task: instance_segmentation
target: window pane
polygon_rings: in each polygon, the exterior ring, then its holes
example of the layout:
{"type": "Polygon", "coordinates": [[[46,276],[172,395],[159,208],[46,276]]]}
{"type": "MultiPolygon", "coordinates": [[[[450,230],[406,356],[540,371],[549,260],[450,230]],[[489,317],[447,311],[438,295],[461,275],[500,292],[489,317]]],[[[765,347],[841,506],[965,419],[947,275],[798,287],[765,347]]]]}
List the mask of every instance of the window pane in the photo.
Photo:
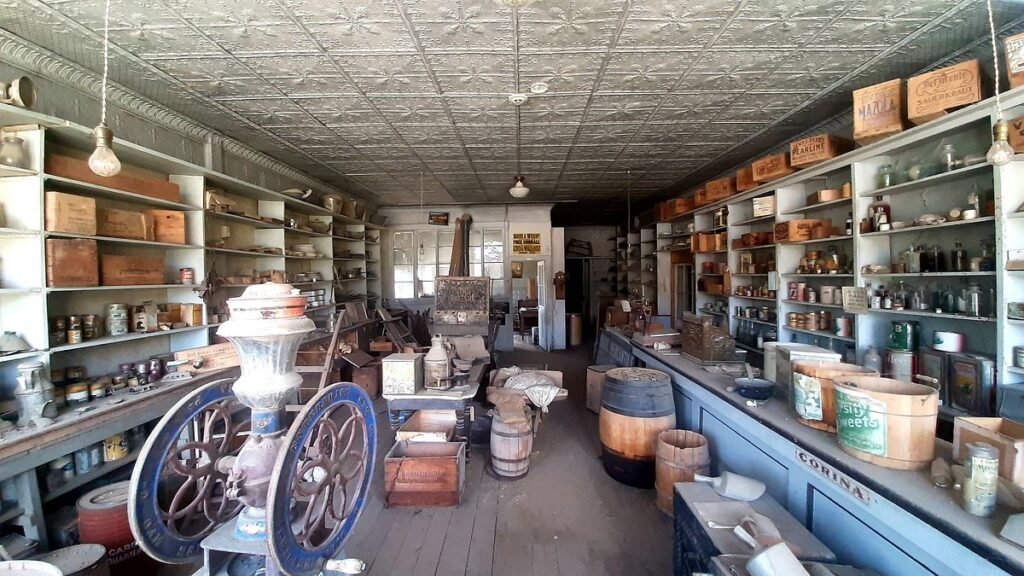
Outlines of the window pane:
{"type": "Polygon", "coordinates": [[[450,246],[445,247],[443,246],[438,249],[438,263],[450,264],[451,260],[452,252],[453,248],[450,246]]]}
{"type": "Polygon", "coordinates": [[[419,280],[430,281],[434,279],[435,269],[435,265],[421,265],[417,267],[417,276],[419,280]]]}
{"type": "Polygon", "coordinates": [[[395,298],[414,298],[413,282],[396,282],[394,286],[395,286],[395,298]]]}
{"type": "Polygon", "coordinates": [[[504,296],[504,281],[492,281],[491,284],[491,294],[494,296],[504,296]]]}
{"type": "Polygon", "coordinates": [[[484,232],[484,245],[502,245],[504,238],[503,230],[499,229],[486,229],[484,232]]]}
{"type": "Polygon", "coordinates": [[[398,265],[409,264],[413,264],[412,250],[395,250],[394,253],[393,264],[398,265]]]}
{"type": "Polygon", "coordinates": [[[411,282],[414,280],[413,273],[413,266],[409,265],[396,265],[394,268],[394,279],[396,283],[403,282],[411,282]]]}
{"type": "Polygon", "coordinates": [[[469,249],[470,263],[477,263],[482,262],[482,247],[472,247],[469,249]]]}
{"type": "Polygon", "coordinates": [[[474,230],[470,230],[470,246],[482,246],[482,231],[478,229],[474,230]]]}
{"type": "Polygon", "coordinates": [[[418,243],[424,247],[431,247],[436,245],[437,237],[436,231],[421,231],[417,233],[418,237],[418,243]]]}
{"type": "Polygon", "coordinates": [[[394,247],[396,250],[403,249],[411,249],[413,246],[413,232],[396,232],[394,236],[394,247]]]}
{"type": "Polygon", "coordinates": [[[480,277],[478,276],[483,276],[483,264],[470,264],[470,275],[480,277]]]}
{"type": "Polygon", "coordinates": [[[490,245],[484,247],[484,262],[503,262],[503,246],[499,245],[496,246],[490,245]]]}
{"type": "Polygon", "coordinates": [[[438,268],[438,276],[445,276],[449,275],[450,265],[444,264],[446,265],[439,265],[438,268]]]}
{"type": "Polygon", "coordinates": [[[432,246],[424,246],[419,253],[418,258],[418,262],[421,264],[432,264],[436,263],[436,247],[432,246]]]}
{"type": "Polygon", "coordinates": [[[434,282],[420,282],[420,297],[429,297],[434,295],[434,282]]]}
{"type": "Polygon", "coordinates": [[[499,279],[499,280],[503,278],[503,263],[490,263],[485,265],[486,275],[487,276],[493,279],[499,279]]]}
{"type": "Polygon", "coordinates": [[[440,231],[438,235],[438,245],[451,247],[454,243],[454,231],[440,231]]]}

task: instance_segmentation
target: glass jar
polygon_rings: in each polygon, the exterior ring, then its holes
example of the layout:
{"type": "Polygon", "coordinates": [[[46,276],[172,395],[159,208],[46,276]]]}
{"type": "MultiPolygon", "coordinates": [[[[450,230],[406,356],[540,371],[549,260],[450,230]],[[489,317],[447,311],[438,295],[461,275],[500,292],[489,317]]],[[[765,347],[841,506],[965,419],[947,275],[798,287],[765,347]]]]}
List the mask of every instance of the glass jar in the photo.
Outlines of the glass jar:
{"type": "Polygon", "coordinates": [[[877,183],[879,188],[883,188],[895,185],[897,183],[896,179],[897,175],[895,168],[890,164],[881,165],[877,174],[877,183]]]}
{"type": "Polygon", "coordinates": [[[841,266],[840,258],[837,249],[836,245],[828,245],[824,265],[825,273],[833,274],[837,274],[841,266]]]}
{"type": "Polygon", "coordinates": [[[957,152],[953,144],[946,144],[942,146],[939,155],[939,162],[940,170],[947,172],[954,170],[957,166],[957,152]]]}
{"type": "Polygon", "coordinates": [[[905,310],[908,306],[909,300],[909,296],[903,281],[898,281],[899,287],[893,294],[892,299],[892,308],[895,310],[905,310]]]}
{"type": "Polygon", "coordinates": [[[910,273],[921,273],[921,254],[913,246],[909,246],[902,254],[902,259],[904,264],[905,272],[910,273]]]}
{"type": "Polygon", "coordinates": [[[980,271],[995,271],[995,259],[993,255],[994,253],[993,249],[994,241],[987,241],[983,240],[981,243],[982,249],[980,268],[980,271]]]}
{"type": "Polygon", "coordinates": [[[974,317],[980,317],[982,314],[982,293],[978,284],[971,282],[966,292],[965,297],[966,307],[965,311],[966,315],[974,317]]]}
{"type": "Polygon", "coordinates": [[[957,240],[955,243],[955,247],[951,254],[951,259],[952,271],[961,272],[969,271],[970,266],[969,259],[965,249],[963,247],[961,241],[957,240]]]}
{"type": "Polygon", "coordinates": [[[883,196],[876,196],[874,201],[869,206],[869,214],[872,219],[872,231],[880,231],[890,229],[892,218],[891,205],[883,199],[883,196]]]}
{"type": "Polygon", "coordinates": [[[29,162],[23,139],[13,135],[5,135],[0,146],[0,164],[17,168],[27,169],[29,162]]]}
{"type": "Polygon", "coordinates": [[[929,260],[931,261],[932,272],[945,272],[947,271],[944,253],[938,245],[934,245],[931,247],[929,260]]]}

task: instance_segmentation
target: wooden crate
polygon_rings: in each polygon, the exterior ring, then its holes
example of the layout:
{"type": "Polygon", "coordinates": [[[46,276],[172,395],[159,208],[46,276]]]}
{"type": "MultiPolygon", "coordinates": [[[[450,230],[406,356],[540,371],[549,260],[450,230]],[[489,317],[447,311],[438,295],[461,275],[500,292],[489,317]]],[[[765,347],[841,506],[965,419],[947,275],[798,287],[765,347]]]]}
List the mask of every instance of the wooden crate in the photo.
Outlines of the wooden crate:
{"type": "Polygon", "coordinates": [[[1017,153],[1024,153],[1024,116],[1019,117],[1008,121],[1008,141],[1017,153]]]}
{"type": "Polygon", "coordinates": [[[150,285],[159,285],[165,283],[164,272],[164,259],[160,257],[143,257],[105,254],[100,257],[100,276],[101,284],[105,286],[150,285]]]}
{"type": "Polygon", "coordinates": [[[972,442],[987,442],[999,450],[999,476],[1024,488],[1024,424],[997,417],[956,417],[954,421],[953,456],[954,461],[962,463],[967,453],[966,444],[972,442]]]}
{"type": "Polygon", "coordinates": [[[203,304],[195,303],[186,303],[180,305],[180,321],[185,323],[188,326],[199,326],[203,324],[203,304]]]}
{"type": "Polygon", "coordinates": [[[888,81],[853,91],[854,140],[861,144],[870,143],[903,131],[904,107],[903,81],[898,79],[888,81]]]}
{"type": "Polygon", "coordinates": [[[457,418],[454,410],[416,410],[396,432],[396,440],[400,441],[421,442],[447,442],[452,439],[456,425],[457,418]]]}
{"type": "Polygon", "coordinates": [[[775,214],[775,196],[773,193],[772,195],[760,197],[752,199],[752,217],[757,218],[769,216],[775,214]]]}
{"type": "Polygon", "coordinates": [[[676,198],[666,201],[669,217],[673,217],[681,215],[693,210],[694,206],[694,197],[685,197],[687,198],[679,197],[681,198],[676,198]]]}
{"type": "Polygon", "coordinates": [[[389,450],[384,460],[385,506],[431,507],[436,506],[459,506],[465,475],[465,444],[461,442],[419,442],[399,441],[389,450]]]}
{"type": "Polygon", "coordinates": [[[708,181],[705,186],[706,193],[711,202],[726,198],[731,195],[737,193],[734,176],[708,181]]]}
{"type": "Polygon", "coordinates": [[[790,147],[790,165],[796,168],[805,168],[839,156],[851,148],[849,141],[829,134],[821,134],[791,142],[790,147]]]}
{"type": "Polygon", "coordinates": [[[356,384],[360,387],[373,399],[379,395],[381,386],[381,361],[375,360],[361,367],[352,366],[352,382],[356,384]]]}
{"type": "Polygon", "coordinates": [[[737,170],[735,177],[735,187],[738,192],[749,190],[754,188],[758,185],[753,178],[753,170],[752,166],[747,166],[737,170]]]}
{"type": "Polygon", "coordinates": [[[131,174],[129,170],[124,170],[118,175],[111,177],[105,177],[99,176],[92,172],[87,161],[58,154],[48,153],[45,157],[45,170],[47,174],[120,190],[173,202],[181,202],[181,197],[178,184],[164,180],[153,178],[149,178],[131,174]]]}
{"type": "Polygon", "coordinates": [[[1020,86],[1024,86],[1024,33],[1006,37],[1004,41],[1005,55],[1007,74],[1011,88],[1015,88],[1020,86]]]}
{"type": "Polygon", "coordinates": [[[693,207],[697,208],[701,207],[710,203],[707,199],[705,189],[702,187],[695,190],[693,196],[693,207]]]}
{"type": "Polygon", "coordinates": [[[907,91],[907,99],[908,119],[915,124],[921,124],[945,115],[949,110],[977,102],[982,99],[981,75],[979,60],[975,59],[913,77],[908,80],[907,91]]]}
{"type": "Polygon", "coordinates": [[[95,198],[69,194],[48,190],[45,194],[45,230],[49,231],[92,236],[97,234],[97,219],[95,198]]]}
{"type": "Polygon", "coordinates": [[[186,244],[185,212],[170,210],[147,210],[146,215],[152,218],[154,231],[154,239],[159,242],[178,244],[186,244]]]}
{"type": "Polygon", "coordinates": [[[790,164],[789,153],[780,153],[763,157],[753,162],[752,167],[754,181],[761,183],[766,182],[792,174],[795,170],[790,164]]]}
{"type": "Polygon", "coordinates": [[[107,208],[98,208],[96,217],[97,227],[97,234],[101,236],[140,240],[154,240],[153,219],[142,212],[107,208]]]}
{"type": "Polygon", "coordinates": [[[776,243],[782,243],[803,241],[813,239],[814,230],[826,226],[831,227],[831,223],[827,221],[808,219],[799,219],[776,223],[774,229],[774,238],[776,243]]]}
{"type": "Polygon", "coordinates": [[[99,285],[98,260],[98,247],[95,240],[75,239],[46,239],[45,244],[47,287],[90,287],[99,285]]]}

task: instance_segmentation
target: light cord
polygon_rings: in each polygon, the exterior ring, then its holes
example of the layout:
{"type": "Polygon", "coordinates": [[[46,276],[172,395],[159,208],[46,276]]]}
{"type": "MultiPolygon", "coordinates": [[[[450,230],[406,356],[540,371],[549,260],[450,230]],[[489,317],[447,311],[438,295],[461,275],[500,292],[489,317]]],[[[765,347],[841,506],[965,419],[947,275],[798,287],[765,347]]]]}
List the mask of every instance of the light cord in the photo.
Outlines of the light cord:
{"type": "Polygon", "coordinates": [[[109,32],[110,0],[106,0],[105,5],[104,27],[103,46],[103,72],[101,90],[101,125],[106,125],[107,84],[108,80],[109,42],[109,32]]]}
{"type": "Polygon", "coordinates": [[[995,96],[997,115],[997,120],[1002,121],[1003,119],[1000,93],[999,70],[999,60],[998,55],[997,42],[992,5],[990,0],[986,0],[990,30],[990,37],[993,55],[993,62],[995,89],[995,96]]]}

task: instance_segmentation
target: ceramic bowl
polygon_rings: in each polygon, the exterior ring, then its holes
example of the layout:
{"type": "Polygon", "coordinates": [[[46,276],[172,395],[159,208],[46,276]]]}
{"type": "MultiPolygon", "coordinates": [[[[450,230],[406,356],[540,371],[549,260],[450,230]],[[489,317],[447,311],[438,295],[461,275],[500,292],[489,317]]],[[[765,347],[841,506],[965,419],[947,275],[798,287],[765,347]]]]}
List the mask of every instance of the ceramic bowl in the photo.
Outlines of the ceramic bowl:
{"type": "Polygon", "coordinates": [[[945,222],[947,220],[945,218],[936,214],[924,214],[919,216],[915,219],[915,223],[920,226],[924,226],[940,224],[945,222]]]}
{"type": "Polygon", "coordinates": [[[767,380],[756,378],[737,378],[735,381],[738,393],[745,398],[755,400],[767,400],[773,396],[774,387],[774,383],[767,380]]]}
{"type": "Polygon", "coordinates": [[[895,221],[891,223],[891,229],[897,230],[907,228],[913,226],[913,222],[909,221],[895,221]]]}

